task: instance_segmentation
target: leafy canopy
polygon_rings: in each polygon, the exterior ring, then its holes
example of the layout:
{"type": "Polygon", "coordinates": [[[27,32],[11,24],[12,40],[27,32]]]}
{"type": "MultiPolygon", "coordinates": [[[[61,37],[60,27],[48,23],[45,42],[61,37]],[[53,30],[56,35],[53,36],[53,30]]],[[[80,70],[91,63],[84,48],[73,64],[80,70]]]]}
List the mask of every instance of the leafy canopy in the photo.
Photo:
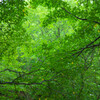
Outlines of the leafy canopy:
{"type": "Polygon", "coordinates": [[[70,0],[32,0],[28,1],[20,0],[3,0],[0,4],[1,13],[0,24],[0,99],[5,100],[9,99],[10,100],[14,99],[15,100],[52,100],[86,100],[100,100],[100,67],[99,69],[100,63],[100,15],[100,4],[99,0],[70,0]]]}

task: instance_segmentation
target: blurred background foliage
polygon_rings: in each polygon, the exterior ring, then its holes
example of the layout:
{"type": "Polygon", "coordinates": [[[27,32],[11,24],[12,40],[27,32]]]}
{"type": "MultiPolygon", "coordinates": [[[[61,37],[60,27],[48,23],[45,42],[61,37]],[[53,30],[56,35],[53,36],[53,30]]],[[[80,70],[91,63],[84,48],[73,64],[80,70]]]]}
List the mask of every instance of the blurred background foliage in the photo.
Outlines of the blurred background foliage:
{"type": "Polygon", "coordinates": [[[0,3],[1,14],[0,23],[0,99],[3,100],[99,100],[100,98],[100,50],[100,1],[98,0],[56,0],[25,0],[27,1],[21,0],[2,0],[0,3]]]}

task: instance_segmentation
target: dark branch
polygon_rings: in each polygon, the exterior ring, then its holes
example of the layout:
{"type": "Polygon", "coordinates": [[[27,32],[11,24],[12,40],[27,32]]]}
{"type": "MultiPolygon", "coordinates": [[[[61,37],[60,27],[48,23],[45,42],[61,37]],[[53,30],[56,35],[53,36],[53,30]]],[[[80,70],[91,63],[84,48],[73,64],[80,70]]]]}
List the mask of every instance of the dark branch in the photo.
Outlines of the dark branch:
{"type": "Polygon", "coordinates": [[[93,41],[86,46],[87,47],[94,43],[95,42],[100,38],[100,36],[98,37],[93,41]]]}
{"type": "Polygon", "coordinates": [[[39,71],[39,69],[37,70],[31,71],[27,73],[25,73],[21,75],[20,75],[11,82],[14,82],[19,79],[27,75],[29,75],[34,72],[39,71]]]}
{"type": "Polygon", "coordinates": [[[100,42],[99,44],[97,44],[90,46],[83,48],[79,51],[73,54],[74,55],[79,54],[76,56],[79,56],[84,50],[88,48],[92,48],[100,46],[100,42]]]}
{"type": "Polygon", "coordinates": [[[98,39],[100,39],[100,36],[95,39],[96,39],[84,47],[84,48],[80,48],[79,51],[71,55],[75,55],[78,54],[77,56],[79,56],[84,50],[88,48],[94,48],[94,47],[97,47],[100,46],[100,43],[92,45],[93,43],[96,42],[98,39]],[[91,45],[92,45],[92,46],[91,45]]]}
{"type": "Polygon", "coordinates": [[[19,82],[0,82],[0,84],[4,84],[13,85],[36,85],[37,84],[38,85],[48,81],[53,81],[55,79],[51,79],[49,80],[44,80],[39,83],[31,83],[19,82]]]}
{"type": "Polygon", "coordinates": [[[9,72],[21,73],[25,73],[24,72],[20,72],[13,70],[9,69],[5,69],[1,71],[0,72],[10,71],[9,72]]]}
{"type": "MultiPolygon", "coordinates": [[[[64,8],[62,6],[63,11],[64,9],[65,11],[73,16],[78,19],[83,20],[91,21],[90,19],[84,19],[72,14],[72,13],[68,11],[64,8]]],[[[92,21],[92,22],[96,23],[100,25],[100,22],[94,21],[92,21]]]]}

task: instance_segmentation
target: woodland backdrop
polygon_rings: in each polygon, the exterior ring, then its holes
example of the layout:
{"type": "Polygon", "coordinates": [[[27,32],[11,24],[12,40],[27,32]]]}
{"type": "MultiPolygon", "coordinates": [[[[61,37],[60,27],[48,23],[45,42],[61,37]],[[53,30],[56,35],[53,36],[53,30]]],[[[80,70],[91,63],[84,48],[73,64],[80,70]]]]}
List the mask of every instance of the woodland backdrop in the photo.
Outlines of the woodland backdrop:
{"type": "Polygon", "coordinates": [[[0,100],[100,100],[100,0],[26,0],[1,0],[0,3],[1,14],[0,19],[0,100]]]}

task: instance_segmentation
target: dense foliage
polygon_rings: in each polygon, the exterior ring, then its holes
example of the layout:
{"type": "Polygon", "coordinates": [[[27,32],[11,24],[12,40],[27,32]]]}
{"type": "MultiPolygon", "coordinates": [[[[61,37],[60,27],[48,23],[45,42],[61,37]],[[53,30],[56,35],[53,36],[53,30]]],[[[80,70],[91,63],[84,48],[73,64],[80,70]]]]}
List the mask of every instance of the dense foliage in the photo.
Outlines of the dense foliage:
{"type": "Polygon", "coordinates": [[[21,0],[1,0],[0,3],[1,14],[0,19],[0,100],[100,100],[100,0],[25,0],[27,1],[21,0]]]}

